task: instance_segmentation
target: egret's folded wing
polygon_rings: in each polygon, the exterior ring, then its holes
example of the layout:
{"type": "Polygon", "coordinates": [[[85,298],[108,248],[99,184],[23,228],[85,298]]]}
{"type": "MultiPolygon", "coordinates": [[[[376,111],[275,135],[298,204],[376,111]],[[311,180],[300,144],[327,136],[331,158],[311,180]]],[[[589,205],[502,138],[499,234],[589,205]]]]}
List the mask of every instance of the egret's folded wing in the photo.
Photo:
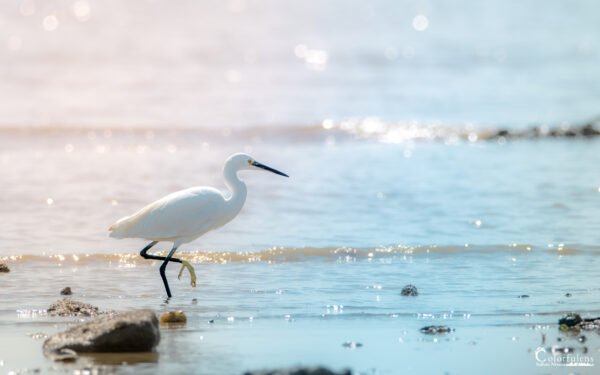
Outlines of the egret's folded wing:
{"type": "Polygon", "coordinates": [[[123,218],[113,225],[111,236],[119,238],[129,237],[156,240],[170,240],[183,237],[202,234],[211,229],[211,224],[214,219],[214,214],[219,212],[224,204],[224,200],[221,194],[216,190],[208,188],[193,188],[171,194],[152,203],[130,216],[123,218]]]}

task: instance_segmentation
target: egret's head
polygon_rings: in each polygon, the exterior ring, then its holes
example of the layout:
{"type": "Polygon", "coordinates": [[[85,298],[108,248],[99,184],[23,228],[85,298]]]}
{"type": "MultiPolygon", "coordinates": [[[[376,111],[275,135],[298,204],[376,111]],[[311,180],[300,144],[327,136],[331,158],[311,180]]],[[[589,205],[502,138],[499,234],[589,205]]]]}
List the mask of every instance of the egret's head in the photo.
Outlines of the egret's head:
{"type": "Polygon", "coordinates": [[[285,177],[289,177],[288,175],[275,169],[256,161],[255,159],[248,155],[243,153],[238,153],[233,155],[227,160],[226,165],[228,166],[230,165],[234,168],[238,170],[253,170],[260,169],[268,171],[285,177]]]}

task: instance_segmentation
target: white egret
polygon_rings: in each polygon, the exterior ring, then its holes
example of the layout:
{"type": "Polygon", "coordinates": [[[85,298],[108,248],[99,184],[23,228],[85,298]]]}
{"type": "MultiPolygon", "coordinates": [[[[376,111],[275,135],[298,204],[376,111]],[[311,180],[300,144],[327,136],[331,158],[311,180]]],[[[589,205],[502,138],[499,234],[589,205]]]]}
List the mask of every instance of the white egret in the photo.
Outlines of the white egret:
{"type": "Polygon", "coordinates": [[[289,177],[288,175],[258,162],[246,154],[238,153],[229,157],[225,164],[223,172],[226,186],[232,191],[228,196],[223,195],[220,191],[211,187],[194,187],[170,194],[146,206],[132,215],[119,220],[109,228],[110,236],[116,238],[140,238],[153,241],[140,251],[140,255],[146,259],[163,260],[160,272],[168,297],[172,297],[165,273],[166,266],[170,262],[181,263],[189,269],[192,274],[192,286],[194,282],[193,268],[186,262],[173,257],[174,253],[181,244],[190,242],[208,232],[224,225],[237,216],[245,203],[247,192],[245,183],[238,178],[237,172],[241,170],[251,170],[262,169],[282,176],[289,177]],[[148,250],[161,241],[173,242],[173,246],[169,253],[166,257],[148,254],[148,250]]]}

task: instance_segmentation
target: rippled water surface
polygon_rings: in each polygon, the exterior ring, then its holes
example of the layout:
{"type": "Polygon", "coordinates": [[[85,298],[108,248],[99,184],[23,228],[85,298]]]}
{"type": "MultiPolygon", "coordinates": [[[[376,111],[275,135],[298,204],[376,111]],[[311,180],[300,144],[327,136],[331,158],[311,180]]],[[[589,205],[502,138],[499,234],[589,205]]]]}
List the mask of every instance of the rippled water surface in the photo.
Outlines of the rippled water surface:
{"type": "Polygon", "coordinates": [[[306,141],[271,138],[265,133],[249,139],[235,136],[218,137],[192,132],[139,132],[128,135],[100,131],[17,134],[7,131],[1,139],[0,170],[3,176],[0,217],[5,229],[0,247],[4,253],[61,253],[138,251],[144,244],[138,241],[116,241],[107,237],[107,228],[116,220],[173,191],[196,185],[209,185],[225,189],[221,173],[223,161],[232,152],[246,150],[256,158],[289,174],[291,178],[256,172],[241,172],[249,188],[247,203],[238,218],[220,230],[201,238],[181,249],[260,250],[274,246],[297,247],[407,245],[503,245],[515,243],[542,246],[558,243],[592,245],[600,242],[598,210],[600,206],[600,145],[597,140],[557,140],[517,141],[500,144],[494,141],[446,143],[416,142],[393,144],[356,140],[336,141],[336,137],[306,141]]]}
{"type": "MultiPolygon", "coordinates": [[[[597,302],[600,291],[594,281],[599,249],[581,246],[568,251],[511,247],[476,247],[472,249],[407,249],[358,251],[325,249],[309,251],[287,250],[305,256],[294,259],[278,256],[276,251],[263,253],[262,262],[245,255],[226,262],[216,254],[181,253],[186,260],[204,259],[203,263],[194,262],[199,278],[197,289],[190,288],[186,274],[179,282],[176,278],[177,266],[170,266],[169,276],[175,298],[165,304],[157,266],[139,258],[113,255],[95,259],[60,257],[16,260],[12,262],[13,272],[2,288],[3,305],[0,315],[1,330],[10,334],[0,338],[3,348],[17,335],[19,345],[31,354],[0,358],[8,369],[32,367],[50,371],[53,364],[43,359],[38,341],[25,335],[32,333],[51,334],[66,327],[56,318],[48,318],[40,311],[57,298],[58,290],[68,283],[73,289],[75,298],[109,309],[151,308],[156,310],[183,309],[188,315],[187,327],[176,330],[163,330],[157,358],[142,358],[140,363],[119,370],[126,372],[163,372],[240,373],[246,369],[295,364],[325,364],[338,368],[351,367],[363,373],[394,374],[401,368],[419,372],[478,373],[491,357],[501,362],[504,369],[541,373],[531,352],[541,346],[566,345],[583,350],[576,337],[569,339],[558,333],[556,321],[564,312],[575,310],[586,316],[598,316],[600,312],[597,302]],[[419,328],[432,324],[445,324],[456,330],[447,336],[429,337],[418,332],[419,328]],[[407,283],[418,285],[419,297],[401,297],[399,291],[407,283]],[[344,348],[344,342],[357,342],[363,345],[354,349],[344,348]],[[466,361],[476,355],[478,361],[466,361]]],[[[594,358],[600,346],[600,339],[591,331],[585,344],[594,358]]],[[[95,366],[106,364],[108,359],[87,359],[67,368],[80,368],[90,361],[95,366]]]]}

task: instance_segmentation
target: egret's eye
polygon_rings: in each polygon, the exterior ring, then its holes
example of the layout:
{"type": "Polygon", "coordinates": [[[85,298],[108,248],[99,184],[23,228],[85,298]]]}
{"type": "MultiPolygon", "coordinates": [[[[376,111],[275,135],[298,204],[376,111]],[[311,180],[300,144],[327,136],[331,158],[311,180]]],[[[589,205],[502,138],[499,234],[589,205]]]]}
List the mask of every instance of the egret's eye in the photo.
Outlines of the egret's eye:
{"type": "Polygon", "coordinates": [[[252,165],[254,161],[251,159],[249,159],[248,162],[248,164],[252,165]]]}

